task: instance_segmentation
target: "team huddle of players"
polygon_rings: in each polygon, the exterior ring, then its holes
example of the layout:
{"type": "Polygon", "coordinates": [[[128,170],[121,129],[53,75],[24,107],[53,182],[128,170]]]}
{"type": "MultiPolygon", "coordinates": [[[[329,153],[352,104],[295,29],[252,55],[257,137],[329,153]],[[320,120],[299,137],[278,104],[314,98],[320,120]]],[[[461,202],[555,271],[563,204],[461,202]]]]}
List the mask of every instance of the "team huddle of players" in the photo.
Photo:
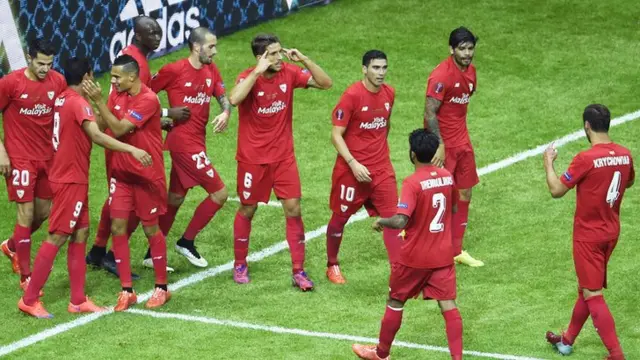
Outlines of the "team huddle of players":
{"type": "MultiPolygon", "coordinates": [[[[138,302],[134,288],[128,239],[140,223],[150,245],[143,264],[155,270],[155,290],[145,306],[154,309],[169,301],[166,237],[190,188],[201,186],[207,193],[175,247],[176,251],[200,268],[208,265],[194,245],[195,238],[227,201],[228,193],[221,177],[207,156],[205,139],[212,96],[217,100],[223,111],[212,120],[214,132],[225,130],[233,107],[238,107],[237,190],[241,202],[234,221],[234,281],[239,284],[250,282],[247,260],[252,221],[259,202],[268,202],[272,190],[282,203],[286,222],[286,236],[292,259],[292,284],[305,292],[315,287],[305,271],[305,233],[301,213],[301,184],[293,147],[293,93],[298,88],[330,89],[333,81],[323,69],[297,49],[286,49],[275,35],[257,35],[250,44],[257,64],[241,73],[227,97],[221,75],[213,62],[218,38],[206,28],[193,29],[189,37],[190,54],[186,58],[166,65],[152,78],[146,58],[159,44],[162,30],[153,18],[136,18],[133,43],[116,58],[111,69],[111,89],[106,101],[99,86],[94,82],[89,59],[73,57],[63,64],[64,76],[51,69],[55,51],[44,39],[30,44],[27,68],[14,71],[0,80],[0,108],[3,112],[4,142],[0,143],[0,172],[6,177],[9,199],[17,203],[17,219],[13,235],[2,243],[2,250],[10,260],[24,292],[17,306],[22,312],[40,318],[51,317],[39,300],[60,246],[68,242],[68,265],[71,293],[68,312],[77,313],[104,311],[85,294],[86,264],[102,266],[119,276],[122,287],[114,311],[123,311],[138,302]],[[85,258],[89,230],[88,177],[92,142],[104,147],[109,195],[102,207],[100,222],[93,247],[85,258]],[[31,271],[31,235],[49,217],[49,235],[39,249],[31,271]],[[162,150],[168,150],[172,161],[168,192],[162,150]],[[162,109],[156,93],[166,91],[171,108],[162,109]],[[108,238],[113,238],[112,251],[106,252],[108,238]],[[162,129],[168,131],[163,145],[162,129]]],[[[463,26],[452,31],[449,40],[451,56],[437,66],[428,78],[423,126],[409,135],[410,159],[417,170],[403,182],[399,198],[387,140],[396,91],[384,81],[388,69],[387,56],[379,50],[366,51],[362,60],[363,79],[347,88],[332,112],[332,141],[338,153],[333,171],[330,204],[332,215],[327,228],[327,279],[338,285],[346,282],[337,257],[346,223],[363,205],[371,216],[381,216],[372,226],[382,234],[391,267],[390,294],[377,346],[353,345],[353,351],[362,359],[388,359],[392,341],[401,324],[404,302],[422,293],[425,299],[436,299],[442,310],[452,359],[462,359],[462,320],[456,305],[455,262],[475,267],[485,265],[462,249],[472,189],[478,182],[474,154],[466,124],[467,106],[478,85],[472,60],[477,38],[463,26]]],[[[577,156],[567,172],[558,178],[552,165],[557,153],[552,147],[544,154],[548,185],[553,196],[561,196],[578,184],[578,201],[573,241],[580,291],[569,330],[560,336],[549,332],[546,338],[562,353],[567,355],[585,320],[590,314],[613,360],[624,359],[601,289],[606,286],[606,264],[619,236],[619,207],[625,189],[633,183],[634,175],[630,152],[607,138],[610,116],[605,106],[595,105],[585,109],[584,126],[593,147],[577,156]],[[605,206],[594,208],[592,196],[606,196],[605,206]]]]}

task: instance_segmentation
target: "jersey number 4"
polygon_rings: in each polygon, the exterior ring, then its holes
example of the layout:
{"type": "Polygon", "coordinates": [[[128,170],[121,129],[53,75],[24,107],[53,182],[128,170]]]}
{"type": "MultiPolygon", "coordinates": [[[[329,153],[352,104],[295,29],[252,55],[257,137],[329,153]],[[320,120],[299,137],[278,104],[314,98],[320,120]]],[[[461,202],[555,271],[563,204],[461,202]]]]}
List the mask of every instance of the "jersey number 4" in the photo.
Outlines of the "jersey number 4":
{"type": "Polygon", "coordinates": [[[437,211],[436,214],[430,224],[429,229],[431,233],[436,233],[444,231],[445,226],[444,225],[443,220],[446,208],[446,198],[443,193],[435,193],[432,198],[432,207],[438,210],[437,211]]]}
{"type": "Polygon", "coordinates": [[[613,175],[612,180],[609,186],[606,197],[606,201],[612,209],[614,207],[615,203],[619,198],[620,194],[619,189],[620,191],[621,179],[621,171],[615,171],[613,175]]]}

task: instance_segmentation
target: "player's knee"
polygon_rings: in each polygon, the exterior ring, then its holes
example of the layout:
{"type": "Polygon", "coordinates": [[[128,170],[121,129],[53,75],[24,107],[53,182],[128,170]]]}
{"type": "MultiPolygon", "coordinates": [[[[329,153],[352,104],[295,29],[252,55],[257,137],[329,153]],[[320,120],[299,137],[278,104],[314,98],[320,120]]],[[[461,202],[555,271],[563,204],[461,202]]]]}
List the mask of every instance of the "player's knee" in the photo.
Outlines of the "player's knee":
{"type": "Polygon", "coordinates": [[[183,203],[185,199],[185,197],[181,195],[174,193],[169,192],[168,197],[168,204],[169,204],[176,207],[180,207],[183,203]]]}
{"type": "Polygon", "coordinates": [[[59,248],[63,246],[68,238],[68,236],[63,234],[51,234],[46,241],[54,245],[59,248]]]}
{"type": "Polygon", "coordinates": [[[238,211],[242,216],[248,219],[252,219],[257,209],[257,204],[253,205],[241,205],[238,211]]]}
{"type": "Polygon", "coordinates": [[[283,201],[283,207],[285,214],[286,217],[297,217],[301,216],[301,207],[299,199],[288,199],[283,201]]]}
{"type": "Polygon", "coordinates": [[[466,189],[459,189],[459,196],[461,201],[463,201],[467,202],[471,200],[472,194],[472,189],[470,188],[466,189]]]}
{"type": "Polygon", "coordinates": [[[89,227],[84,227],[86,228],[76,230],[72,236],[71,237],[70,241],[76,243],[86,243],[89,237],[89,227]]]}
{"type": "Polygon", "coordinates": [[[394,309],[398,310],[402,310],[404,305],[404,302],[397,299],[392,298],[388,298],[387,302],[387,306],[394,309]]]}
{"type": "Polygon", "coordinates": [[[127,231],[127,219],[119,219],[115,218],[117,219],[112,219],[111,228],[112,235],[117,236],[126,235],[127,231]]]}
{"type": "Polygon", "coordinates": [[[221,206],[225,204],[227,200],[229,195],[227,190],[228,189],[224,188],[214,193],[209,195],[212,201],[213,201],[221,206]]]}
{"type": "Polygon", "coordinates": [[[153,224],[155,225],[143,225],[143,230],[147,238],[150,238],[154,236],[158,233],[159,229],[159,225],[157,224],[153,224]]]}
{"type": "Polygon", "coordinates": [[[603,294],[603,293],[602,289],[589,289],[583,288],[582,291],[585,299],[587,299],[596,296],[602,296],[603,294]]]}
{"type": "Polygon", "coordinates": [[[441,312],[444,312],[458,308],[457,307],[455,301],[456,300],[445,300],[441,301],[438,301],[439,307],[440,305],[441,312]]]}
{"type": "Polygon", "coordinates": [[[19,225],[30,228],[32,226],[34,219],[34,203],[17,203],[17,221],[19,225]]]}

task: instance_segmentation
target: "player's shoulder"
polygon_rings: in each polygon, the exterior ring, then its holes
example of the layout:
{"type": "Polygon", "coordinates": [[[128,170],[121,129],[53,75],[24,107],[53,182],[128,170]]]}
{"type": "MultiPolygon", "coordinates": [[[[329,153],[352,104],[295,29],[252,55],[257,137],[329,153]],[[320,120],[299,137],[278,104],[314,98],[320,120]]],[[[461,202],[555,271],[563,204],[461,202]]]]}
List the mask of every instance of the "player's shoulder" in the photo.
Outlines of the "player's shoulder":
{"type": "Polygon", "coordinates": [[[429,77],[443,76],[447,75],[450,71],[450,66],[451,64],[450,57],[448,57],[442,61],[435,67],[432,70],[429,77]]]}
{"type": "Polygon", "coordinates": [[[65,81],[65,79],[63,75],[59,72],[53,69],[52,69],[46,74],[52,79],[58,81],[63,80],[61,81],[65,81]]]}
{"type": "Polygon", "coordinates": [[[238,75],[238,79],[243,79],[247,77],[255,68],[255,65],[244,70],[238,75]]]}
{"type": "Polygon", "coordinates": [[[159,105],[159,100],[158,96],[151,88],[144,84],[141,84],[141,88],[140,99],[142,100],[149,101],[151,100],[158,103],[159,105]]]}
{"type": "Polygon", "coordinates": [[[179,60],[169,63],[166,64],[162,66],[161,71],[173,72],[177,72],[183,69],[185,65],[186,59],[179,59],[179,60]]]}
{"type": "Polygon", "coordinates": [[[356,81],[358,82],[354,82],[347,87],[343,93],[343,94],[347,95],[354,95],[362,93],[365,89],[361,81],[356,81]]]}
{"type": "Polygon", "coordinates": [[[26,77],[24,74],[26,68],[21,68],[10,72],[2,77],[0,80],[8,82],[18,82],[22,81],[26,79],[26,77]]]}
{"type": "Polygon", "coordinates": [[[381,87],[381,93],[384,93],[393,96],[395,96],[395,88],[388,84],[384,83],[381,87]]]}

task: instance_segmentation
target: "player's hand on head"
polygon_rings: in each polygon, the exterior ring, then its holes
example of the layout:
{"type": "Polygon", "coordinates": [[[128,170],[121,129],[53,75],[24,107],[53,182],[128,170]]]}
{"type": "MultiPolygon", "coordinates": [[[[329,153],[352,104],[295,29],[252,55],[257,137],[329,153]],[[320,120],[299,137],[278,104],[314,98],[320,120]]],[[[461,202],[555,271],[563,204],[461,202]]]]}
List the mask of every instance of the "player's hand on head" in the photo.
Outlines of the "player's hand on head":
{"type": "Polygon", "coordinates": [[[6,152],[2,152],[1,154],[0,152],[0,175],[7,176],[9,176],[11,172],[11,167],[10,160],[7,153],[6,152]]]}
{"type": "Polygon", "coordinates": [[[255,71],[260,74],[264,73],[270,66],[274,64],[274,62],[268,58],[268,51],[266,51],[261,55],[255,68],[255,71]]]}
{"type": "Polygon", "coordinates": [[[85,80],[82,82],[82,86],[84,91],[91,100],[96,101],[100,101],[102,96],[101,88],[100,88],[99,84],[94,82],[90,80],[85,80]]]}
{"type": "Polygon", "coordinates": [[[147,167],[152,165],[152,159],[150,155],[145,151],[141,149],[136,148],[132,153],[132,154],[136,160],[140,162],[144,167],[147,167]]]}
{"type": "Polygon", "coordinates": [[[371,182],[372,180],[370,177],[370,173],[368,169],[363,165],[358,162],[358,161],[354,159],[351,163],[350,166],[353,173],[357,181],[362,182],[371,182]]]}
{"type": "Polygon", "coordinates": [[[228,126],[229,114],[228,112],[223,112],[215,117],[212,121],[213,128],[214,132],[218,133],[224,131],[227,127],[228,126]]]}
{"type": "Polygon", "coordinates": [[[380,223],[380,218],[379,218],[375,220],[372,225],[372,229],[379,232],[383,231],[383,227],[380,223]]]}
{"type": "Polygon", "coordinates": [[[300,62],[305,60],[308,58],[297,49],[283,49],[283,51],[286,57],[290,60],[296,62],[300,62]]]}
{"type": "Polygon", "coordinates": [[[184,106],[182,107],[176,107],[168,109],[168,117],[173,120],[176,121],[182,121],[187,120],[190,116],[190,110],[188,107],[184,106]]]}
{"type": "Polygon", "coordinates": [[[444,166],[445,156],[445,149],[443,144],[441,144],[438,148],[431,162],[434,165],[438,167],[442,167],[444,166]]]}

